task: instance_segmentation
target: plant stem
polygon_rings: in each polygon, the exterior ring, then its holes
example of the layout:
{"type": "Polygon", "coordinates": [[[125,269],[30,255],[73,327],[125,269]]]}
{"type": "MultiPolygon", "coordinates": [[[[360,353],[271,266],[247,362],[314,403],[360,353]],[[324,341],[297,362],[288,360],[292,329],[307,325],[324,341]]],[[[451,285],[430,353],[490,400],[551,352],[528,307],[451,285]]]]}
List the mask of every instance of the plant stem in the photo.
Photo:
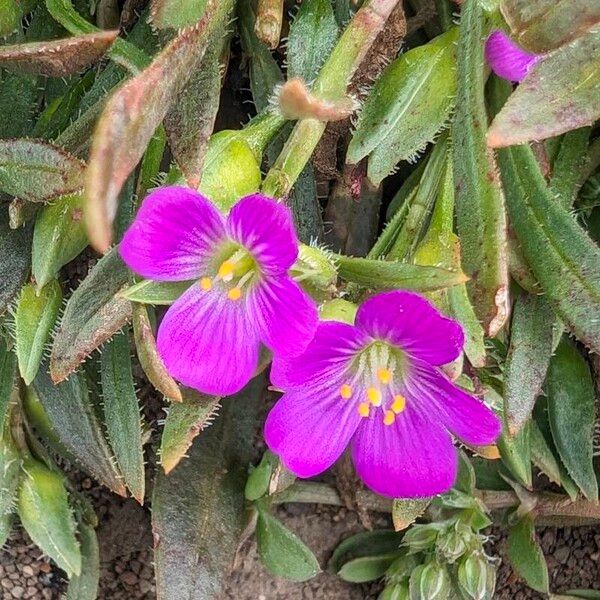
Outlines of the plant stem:
{"type": "MultiPolygon", "coordinates": [[[[379,33],[383,28],[387,19],[400,0],[368,0],[353,18],[320,71],[312,90],[313,95],[322,100],[333,102],[345,99],[347,87],[352,77],[379,33]]],[[[282,151],[266,177],[263,186],[263,191],[272,197],[281,198],[288,194],[305,166],[322,136],[327,123],[310,118],[298,121],[282,151]]]]}
{"type": "MultiPolygon", "coordinates": [[[[534,511],[537,525],[587,525],[600,522],[600,505],[596,503],[583,499],[572,501],[566,495],[542,492],[534,495],[538,500],[534,511]]],[[[344,506],[344,502],[335,488],[329,484],[298,481],[287,489],[272,496],[273,503],[312,503],[339,506],[344,506]]],[[[495,511],[519,506],[520,500],[513,491],[498,491],[478,490],[475,494],[486,506],[491,511],[495,511]]],[[[366,490],[358,490],[357,497],[359,504],[368,510],[385,513],[392,511],[392,499],[384,498],[366,490]]]]}
{"type": "Polygon", "coordinates": [[[255,33],[260,40],[266,44],[269,48],[274,49],[279,45],[283,18],[284,0],[258,0],[257,11],[255,26],[255,33]]]}

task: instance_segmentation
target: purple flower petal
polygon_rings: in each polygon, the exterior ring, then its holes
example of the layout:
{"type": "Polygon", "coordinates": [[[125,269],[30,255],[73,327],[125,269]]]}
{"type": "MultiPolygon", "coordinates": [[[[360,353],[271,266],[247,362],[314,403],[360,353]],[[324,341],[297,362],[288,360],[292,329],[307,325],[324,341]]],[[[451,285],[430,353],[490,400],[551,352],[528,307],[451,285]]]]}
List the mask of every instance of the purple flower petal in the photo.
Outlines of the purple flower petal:
{"type": "Polygon", "coordinates": [[[125,263],[136,273],[150,279],[162,281],[180,281],[197,278],[201,276],[209,252],[225,237],[224,219],[210,201],[191,189],[174,186],[159,189],[148,196],[143,203],[133,223],[126,232],[119,246],[119,251],[125,263]]]}
{"type": "Polygon", "coordinates": [[[487,61],[495,74],[504,79],[515,82],[519,82],[526,76],[529,71],[541,58],[542,56],[526,52],[522,49],[502,31],[496,30],[490,34],[486,42],[485,49],[485,54],[487,61]]]}
{"type": "Polygon", "coordinates": [[[231,210],[228,219],[228,227],[229,233],[233,239],[248,249],[264,272],[276,272],[287,271],[296,260],[298,253],[298,242],[291,212],[284,204],[258,194],[243,197],[231,210]]]}
{"type": "Polygon", "coordinates": [[[352,443],[352,455],[358,474],[367,486],[380,495],[398,498],[408,498],[432,496],[447,491],[453,484],[456,478],[458,458],[449,434],[443,428],[407,405],[406,409],[397,416],[393,424],[385,425],[380,414],[364,419],[357,430],[352,443]]]}
{"type": "Polygon", "coordinates": [[[319,323],[315,335],[303,354],[299,357],[293,358],[275,355],[271,369],[271,381],[276,387],[286,390],[297,388],[301,389],[310,382],[316,385],[325,385],[328,381],[341,377],[343,373],[360,348],[367,343],[367,338],[353,326],[340,322],[328,321],[319,323]]]}
{"type": "Polygon", "coordinates": [[[461,326],[456,322],[441,315],[434,306],[421,296],[410,292],[398,291],[391,291],[374,296],[364,302],[358,310],[355,322],[357,327],[375,338],[385,339],[413,356],[434,365],[446,364],[458,357],[464,344],[464,336],[461,326]]]}
{"type": "Polygon", "coordinates": [[[299,477],[311,477],[322,472],[331,466],[339,457],[347,446],[361,419],[353,402],[344,402],[339,395],[339,386],[333,381],[328,387],[319,389],[311,385],[311,390],[297,391],[286,394],[278,401],[267,417],[264,430],[266,443],[273,452],[279,455],[284,466],[299,477]]]}
{"type": "Polygon", "coordinates": [[[295,356],[300,354],[313,338],[318,322],[318,315],[315,303],[300,287],[296,282],[286,275],[260,282],[250,294],[249,299],[249,318],[255,320],[262,342],[271,349],[274,353],[285,356],[295,356]]]}
{"type": "Polygon", "coordinates": [[[421,363],[412,365],[412,374],[405,384],[408,392],[423,409],[429,418],[438,420],[449,430],[465,442],[474,445],[485,445],[494,443],[501,431],[501,423],[492,410],[481,401],[463,391],[451,383],[443,374],[427,365],[421,363]]]}
{"type": "Polygon", "coordinates": [[[252,377],[258,365],[259,349],[259,337],[248,318],[243,300],[233,301],[218,290],[204,291],[197,285],[193,285],[168,310],[159,327],[157,341],[158,350],[170,374],[185,385],[196,389],[204,393],[223,396],[232,394],[243,388],[252,377]]]}

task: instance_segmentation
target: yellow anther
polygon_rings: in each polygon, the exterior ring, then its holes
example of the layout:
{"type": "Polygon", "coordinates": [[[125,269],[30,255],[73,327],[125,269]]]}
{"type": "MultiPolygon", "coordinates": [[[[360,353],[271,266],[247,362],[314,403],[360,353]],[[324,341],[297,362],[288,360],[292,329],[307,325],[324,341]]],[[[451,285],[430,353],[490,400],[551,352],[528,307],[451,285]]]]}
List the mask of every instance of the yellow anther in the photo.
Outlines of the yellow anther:
{"type": "Polygon", "coordinates": [[[406,405],[406,401],[405,397],[399,394],[394,396],[394,401],[391,407],[391,409],[395,414],[399,414],[400,413],[404,410],[406,405]]]}
{"type": "Polygon", "coordinates": [[[370,408],[369,404],[365,402],[358,404],[358,411],[360,416],[363,417],[367,417],[369,416],[370,408]]]}
{"type": "Polygon", "coordinates": [[[343,384],[340,389],[340,394],[343,399],[347,399],[351,398],[352,394],[352,390],[351,386],[347,384],[343,384]]]}
{"type": "Polygon", "coordinates": [[[369,400],[372,405],[377,407],[381,405],[382,399],[381,391],[374,387],[370,387],[366,389],[367,395],[369,400]]]}
{"type": "Polygon", "coordinates": [[[240,298],[242,294],[242,290],[238,287],[234,287],[229,290],[227,295],[230,300],[235,300],[233,301],[240,299],[240,298]]]}
{"type": "Polygon", "coordinates": [[[380,368],[377,372],[377,376],[380,382],[384,384],[389,384],[392,378],[392,372],[388,369],[384,368],[380,368]]]}
{"type": "Polygon", "coordinates": [[[233,274],[235,266],[235,264],[229,260],[225,260],[220,266],[218,272],[218,277],[223,279],[233,274]]]}
{"type": "Polygon", "coordinates": [[[202,290],[207,291],[211,290],[212,286],[212,281],[211,279],[207,277],[203,277],[202,279],[201,277],[199,284],[202,290]]]}
{"type": "Polygon", "coordinates": [[[388,426],[393,424],[395,420],[395,413],[391,410],[387,410],[385,413],[383,421],[384,425],[388,426]]]}

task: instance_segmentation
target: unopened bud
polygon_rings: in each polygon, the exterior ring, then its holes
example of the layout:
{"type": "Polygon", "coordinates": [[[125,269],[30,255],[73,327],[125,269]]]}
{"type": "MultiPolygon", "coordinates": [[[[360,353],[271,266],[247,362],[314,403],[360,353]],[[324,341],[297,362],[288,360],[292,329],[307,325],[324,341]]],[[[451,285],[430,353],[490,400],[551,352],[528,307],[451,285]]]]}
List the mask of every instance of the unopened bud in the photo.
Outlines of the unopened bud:
{"type": "Polygon", "coordinates": [[[424,567],[420,577],[420,600],[445,600],[448,596],[451,586],[451,582],[449,574],[446,567],[436,561],[432,561],[424,567]]]}
{"type": "Polygon", "coordinates": [[[493,582],[495,588],[495,569],[481,556],[477,554],[471,554],[460,562],[458,569],[458,580],[461,590],[470,598],[474,600],[485,600],[486,598],[491,597],[488,593],[488,587],[489,567],[493,573],[493,582]]]}
{"type": "MultiPolygon", "coordinates": [[[[468,536],[462,530],[458,530],[454,527],[449,530],[439,535],[437,540],[436,549],[438,553],[444,560],[450,564],[454,563],[459,558],[465,553],[468,547],[468,536]]],[[[470,529],[467,534],[471,534],[470,529]]]]}
{"type": "Polygon", "coordinates": [[[335,284],[337,280],[337,271],[335,266],[328,253],[320,248],[301,244],[299,248],[299,253],[298,258],[292,267],[291,272],[292,277],[301,284],[304,289],[316,300],[320,302],[330,299],[335,291],[335,284]]]}
{"type": "Polygon", "coordinates": [[[341,299],[334,299],[324,303],[320,308],[320,318],[324,321],[335,321],[344,322],[353,325],[358,307],[354,303],[341,299]]]}
{"type": "Polygon", "coordinates": [[[414,553],[431,548],[435,545],[440,529],[438,526],[431,524],[427,525],[414,525],[404,536],[403,541],[403,545],[408,547],[410,553],[414,553]]]}
{"type": "Polygon", "coordinates": [[[409,600],[409,587],[408,582],[399,583],[390,585],[385,588],[379,596],[377,600],[409,600]]]}

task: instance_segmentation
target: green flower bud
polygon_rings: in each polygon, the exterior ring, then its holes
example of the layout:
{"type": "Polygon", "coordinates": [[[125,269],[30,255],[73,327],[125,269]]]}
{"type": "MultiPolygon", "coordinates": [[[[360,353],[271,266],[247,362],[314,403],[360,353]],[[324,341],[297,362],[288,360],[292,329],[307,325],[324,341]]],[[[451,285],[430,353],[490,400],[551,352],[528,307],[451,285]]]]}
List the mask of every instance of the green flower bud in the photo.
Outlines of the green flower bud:
{"type": "Polygon", "coordinates": [[[493,577],[492,590],[492,594],[495,586],[495,570],[481,555],[473,553],[461,561],[458,568],[458,580],[461,590],[470,598],[474,600],[484,600],[492,597],[488,592],[488,579],[490,575],[490,568],[493,577]]]}
{"type": "Polygon", "coordinates": [[[409,552],[414,553],[429,549],[435,545],[440,529],[439,525],[433,524],[429,524],[427,525],[414,525],[405,535],[403,541],[403,545],[409,547],[409,552]]]}
{"type": "Polygon", "coordinates": [[[409,586],[407,581],[403,583],[399,583],[387,586],[378,597],[378,600],[409,600],[409,586]]]}
{"type": "Polygon", "coordinates": [[[420,576],[420,600],[443,600],[447,599],[451,589],[451,580],[447,568],[435,560],[425,566],[420,576]]]}
{"type": "MultiPolygon", "coordinates": [[[[468,536],[464,535],[464,532],[456,528],[452,528],[446,532],[440,534],[437,539],[436,548],[439,556],[443,558],[447,562],[452,564],[466,552],[468,548],[468,536]]],[[[469,529],[469,535],[472,533],[469,529]]]]}
{"type": "Polygon", "coordinates": [[[261,174],[260,165],[262,157],[256,154],[253,148],[239,131],[223,130],[211,136],[206,154],[199,191],[208,197],[223,211],[227,211],[242,197],[260,190],[261,180],[261,174]]]}
{"type": "Polygon", "coordinates": [[[395,583],[401,583],[405,581],[410,577],[411,573],[420,563],[420,557],[413,554],[411,555],[403,555],[394,560],[387,570],[386,575],[387,580],[390,584],[395,583]]]}
{"type": "Polygon", "coordinates": [[[265,495],[269,492],[269,486],[273,472],[278,463],[278,457],[267,450],[264,454],[259,464],[250,474],[247,480],[245,488],[245,496],[247,500],[253,501],[257,500],[265,495]]]}
{"type": "Polygon", "coordinates": [[[341,299],[334,299],[324,303],[320,308],[320,318],[324,321],[338,321],[353,324],[358,308],[354,303],[341,299]]]}
{"type": "Polygon", "coordinates": [[[301,244],[299,248],[299,254],[295,264],[292,266],[291,273],[292,277],[301,284],[304,289],[316,300],[320,302],[330,299],[335,290],[335,284],[337,280],[337,270],[327,251],[321,249],[316,247],[301,244]]]}

